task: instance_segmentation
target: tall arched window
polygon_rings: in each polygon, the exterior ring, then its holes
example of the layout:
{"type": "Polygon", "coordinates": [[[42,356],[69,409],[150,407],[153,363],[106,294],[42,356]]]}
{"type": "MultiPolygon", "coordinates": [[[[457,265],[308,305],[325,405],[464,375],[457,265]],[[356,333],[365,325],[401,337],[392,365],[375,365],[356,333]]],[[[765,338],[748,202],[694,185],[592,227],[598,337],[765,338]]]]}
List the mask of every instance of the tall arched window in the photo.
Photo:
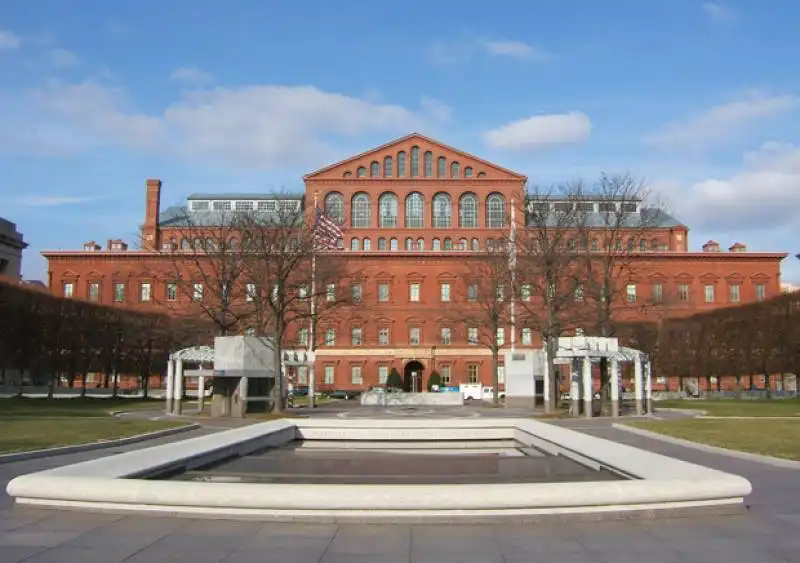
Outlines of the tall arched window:
{"type": "Polygon", "coordinates": [[[445,156],[438,157],[437,168],[437,176],[440,178],[445,178],[447,174],[446,175],[447,162],[445,156]]]}
{"type": "Polygon", "coordinates": [[[391,156],[386,156],[384,159],[384,177],[393,177],[393,160],[391,156]]]}
{"type": "Polygon", "coordinates": [[[433,175],[432,170],[433,160],[433,156],[431,151],[426,151],[424,154],[424,177],[430,177],[433,175]]]}
{"type": "Polygon", "coordinates": [[[397,154],[397,177],[405,177],[406,173],[406,152],[402,151],[397,154]]]}
{"type": "Polygon", "coordinates": [[[417,247],[416,249],[419,251],[423,251],[425,248],[424,238],[419,238],[416,243],[417,247]]]}
{"type": "Polygon", "coordinates": [[[369,238],[365,238],[363,241],[363,250],[366,251],[371,251],[371,241],[369,238]]]}
{"type": "Polygon", "coordinates": [[[451,215],[451,200],[449,195],[445,193],[439,193],[434,196],[432,203],[433,215],[432,227],[437,228],[449,228],[452,226],[451,215]]]}
{"type": "Polygon", "coordinates": [[[387,250],[387,246],[386,239],[382,237],[378,239],[378,249],[379,251],[383,251],[387,250]]]}
{"type": "Polygon", "coordinates": [[[192,246],[191,242],[187,239],[183,238],[181,242],[181,249],[184,250],[191,250],[192,246]]]}
{"type": "Polygon", "coordinates": [[[466,238],[462,238],[459,242],[459,250],[468,250],[468,242],[466,238]]]}
{"type": "Polygon", "coordinates": [[[452,240],[449,238],[445,238],[443,242],[444,250],[448,251],[453,249],[452,248],[452,240]]]}
{"type": "Polygon", "coordinates": [[[379,199],[379,226],[382,228],[396,228],[398,225],[397,219],[398,213],[398,200],[395,194],[387,192],[381,195],[379,199]]]}
{"type": "Polygon", "coordinates": [[[357,177],[361,178],[362,177],[366,177],[366,168],[363,166],[361,166],[357,168],[357,177]]]}
{"type": "Polygon", "coordinates": [[[413,244],[413,239],[409,237],[408,236],[405,240],[405,251],[409,251],[413,250],[414,242],[413,244]]]}
{"type": "Polygon", "coordinates": [[[503,196],[495,193],[490,195],[487,199],[486,216],[487,214],[486,223],[487,228],[502,228],[505,224],[505,202],[503,196]]]}
{"type": "Polygon", "coordinates": [[[459,226],[463,228],[478,228],[478,199],[476,195],[471,193],[467,193],[462,195],[459,201],[459,226]]]}
{"type": "Polygon", "coordinates": [[[480,250],[480,244],[478,239],[477,238],[473,238],[472,240],[471,238],[471,250],[476,251],[480,250]]]}
{"type": "Polygon", "coordinates": [[[396,238],[391,238],[390,241],[390,250],[393,251],[397,251],[398,249],[398,242],[396,238]]]}
{"type": "Polygon", "coordinates": [[[343,175],[344,178],[350,178],[352,175],[353,174],[349,171],[345,171],[343,175]]]}
{"type": "Polygon", "coordinates": [[[372,161],[370,165],[370,176],[373,177],[379,177],[380,173],[380,164],[376,161],[372,161]]]}
{"type": "Polygon", "coordinates": [[[450,170],[450,177],[453,178],[458,178],[460,174],[460,165],[459,163],[455,161],[451,163],[450,170]]]}
{"type": "Polygon", "coordinates": [[[424,200],[422,195],[418,192],[413,192],[406,197],[405,204],[405,227],[410,228],[422,228],[424,225],[424,200]]]}
{"type": "Polygon", "coordinates": [[[473,168],[468,166],[464,168],[464,176],[465,178],[469,178],[473,176],[473,168]]]}
{"type": "Polygon", "coordinates": [[[358,238],[355,238],[351,239],[351,249],[352,251],[356,251],[360,250],[359,240],[358,238]]]}
{"type": "Polygon", "coordinates": [[[324,202],[325,212],[328,217],[339,225],[343,224],[344,220],[344,199],[341,193],[333,192],[326,195],[324,202]]]}
{"type": "Polygon", "coordinates": [[[411,168],[410,173],[411,177],[419,177],[419,147],[414,146],[411,148],[411,152],[410,161],[411,159],[410,168],[411,168]]]}
{"type": "Polygon", "coordinates": [[[354,195],[351,201],[351,228],[370,228],[370,220],[371,208],[369,196],[365,193],[362,192],[354,195]]]}
{"type": "Polygon", "coordinates": [[[441,243],[440,239],[436,238],[434,238],[432,242],[432,249],[433,251],[437,251],[441,250],[441,243]]]}

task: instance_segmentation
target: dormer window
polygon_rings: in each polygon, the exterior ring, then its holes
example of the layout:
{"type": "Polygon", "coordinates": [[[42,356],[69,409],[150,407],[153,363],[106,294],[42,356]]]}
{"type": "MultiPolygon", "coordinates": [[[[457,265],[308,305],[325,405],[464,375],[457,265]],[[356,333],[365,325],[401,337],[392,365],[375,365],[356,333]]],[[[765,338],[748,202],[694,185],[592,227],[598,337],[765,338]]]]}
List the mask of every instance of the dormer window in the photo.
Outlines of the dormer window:
{"type": "Polygon", "coordinates": [[[607,213],[611,213],[616,212],[616,205],[615,203],[607,202],[602,202],[598,204],[599,210],[601,212],[607,213]]]}
{"type": "Polygon", "coordinates": [[[218,211],[231,211],[231,201],[213,201],[213,210],[218,211]]]}
{"type": "Polygon", "coordinates": [[[209,208],[209,202],[207,201],[193,201],[192,204],[192,210],[195,211],[207,211],[209,208]]]}
{"type": "Polygon", "coordinates": [[[259,211],[265,211],[270,212],[276,210],[276,201],[272,200],[265,200],[263,201],[259,201],[257,207],[259,211]]]}
{"type": "Polygon", "coordinates": [[[235,210],[240,212],[247,211],[251,211],[254,209],[254,205],[253,201],[235,201],[235,210]]]}
{"type": "Polygon", "coordinates": [[[638,204],[634,203],[623,203],[622,202],[621,207],[622,212],[627,213],[634,213],[638,212],[638,204]]]}

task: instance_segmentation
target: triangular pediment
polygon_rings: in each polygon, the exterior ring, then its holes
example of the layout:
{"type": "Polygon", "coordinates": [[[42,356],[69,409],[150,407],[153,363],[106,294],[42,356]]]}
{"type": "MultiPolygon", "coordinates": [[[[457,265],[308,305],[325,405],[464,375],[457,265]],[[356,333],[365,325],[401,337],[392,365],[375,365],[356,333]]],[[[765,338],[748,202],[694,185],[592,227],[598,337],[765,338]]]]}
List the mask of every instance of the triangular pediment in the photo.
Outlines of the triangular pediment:
{"type": "Polygon", "coordinates": [[[377,180],[416,181],[451,179],[451,165],[458,163],[458,173],[455,179],[472,181],[485,180],[507,180],[526,181],[527,177],[481,158],[417,133],[413,133],[320,169],[303,177],[305,181],[322,180],[377,180]],[[411,170],[411,154],[414,147],[419,148],[418,174],[412,177],[411,170]],[[398,176],[397,162],[399,153],[405,153],[405,175],[398,176]],[[385,175],[385,160],[388,156],[392,159],[391,176],[385,175]],[[425,157],[427,152],[431,153],[431,162],[427,176],[425,157]],[[442,157],[445,163],[444,175],[440,174],[439,161],[442,157]]]}
{"type": "Polygon", "coordinates": [[[79,274],[72,270],[68,269],[63,272],[62,271],[61,277],[64,278],[75,278],[79,277],[79,274]]]}
{"type": "Polygon", "coordinates": [[[94,270],[89,271],[87,275],[85,276],[88,278],[101,278],[105,276],[102,273],[98,271],[93,269],[94,270]]]}

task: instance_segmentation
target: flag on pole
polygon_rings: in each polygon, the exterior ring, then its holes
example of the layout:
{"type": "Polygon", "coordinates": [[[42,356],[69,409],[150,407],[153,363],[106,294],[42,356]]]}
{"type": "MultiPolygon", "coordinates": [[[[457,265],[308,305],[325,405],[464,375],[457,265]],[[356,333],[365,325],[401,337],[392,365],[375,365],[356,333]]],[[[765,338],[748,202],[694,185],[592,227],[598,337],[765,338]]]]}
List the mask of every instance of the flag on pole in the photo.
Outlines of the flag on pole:
{"type": "Polygon", "coordinates": [[[337,223],[325,214],[323,210],[316,206],[315,213],[316,217],[313,232],[315,248],[325,250],[333,250],[339,248],[339,241],[343,236],[343,232],[337,223]]]}

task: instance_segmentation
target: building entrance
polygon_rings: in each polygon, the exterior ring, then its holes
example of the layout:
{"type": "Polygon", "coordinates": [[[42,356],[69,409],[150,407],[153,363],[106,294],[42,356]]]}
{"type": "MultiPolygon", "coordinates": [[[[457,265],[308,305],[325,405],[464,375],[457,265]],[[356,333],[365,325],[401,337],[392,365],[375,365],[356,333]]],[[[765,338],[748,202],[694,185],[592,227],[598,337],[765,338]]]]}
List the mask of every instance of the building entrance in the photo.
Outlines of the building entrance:
{"type": "Polygon", "coordinates": [[[404,370],[403,390],[407,392],[421,392],[423,388],[423,377],[424,367],[421,362],[415,360],[407,363],[404,370]]]}

